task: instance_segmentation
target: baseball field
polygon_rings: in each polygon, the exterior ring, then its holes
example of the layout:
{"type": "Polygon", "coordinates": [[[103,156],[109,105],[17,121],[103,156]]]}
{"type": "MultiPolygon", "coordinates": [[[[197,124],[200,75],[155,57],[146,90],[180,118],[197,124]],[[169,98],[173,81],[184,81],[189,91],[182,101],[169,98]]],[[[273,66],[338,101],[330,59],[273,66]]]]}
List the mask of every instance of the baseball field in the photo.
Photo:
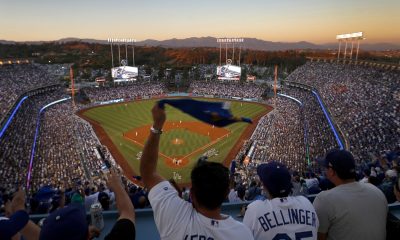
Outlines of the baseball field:
{"type": "MultiPolygon", "coordinates": [[[[186,184],[190,182],[190,172],[199,157],[207,155],[209,160],[223,163],[228,166],[240,148],[244,140],[248,138],[254,130],[259,118],[271,110],[271,107],[256,103],[232,101],[231,108],[233,115],[249,117],[254,120],[254,124],[240,123],[235,123],[223,128],[219,128],[203,123],[184,113],[167,105],[166,110],[167,117],[160,143],[158,169],[159,173],[167,179],[174,178],[179,184],[186,184]]],[[[91,123],[100,141],[108,147],[115,159],[129,177],[139,175],[140,157],[152,123],[151,109],[157,100],[144,100],[94,107],[81,111],[77,114],[91,123]]]]}

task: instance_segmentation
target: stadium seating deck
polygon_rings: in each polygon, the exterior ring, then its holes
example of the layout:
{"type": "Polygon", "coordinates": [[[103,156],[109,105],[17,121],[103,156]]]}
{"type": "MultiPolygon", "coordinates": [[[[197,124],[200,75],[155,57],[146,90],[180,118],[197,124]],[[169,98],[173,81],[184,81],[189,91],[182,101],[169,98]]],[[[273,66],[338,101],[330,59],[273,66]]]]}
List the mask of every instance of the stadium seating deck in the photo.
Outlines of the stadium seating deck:
{"type": "MultiPolygon", "coordinates": [[[[135,209],[136,219],[136,239],[140,240],[153,239],[159,239],[159,235],[154,221],[153,213],[152,209],[135,209]]],[[[222,212],[235,218],[236,220],[241,221],[244,219],[238,216],[240,213],[242,206],[246,205],[251,202],[244,202],[242,203],[224,203],[222,208],[222,212]]],[[[104,211],[103,215],[105,226],[103,230],[99,239],[103,239],[106,234],[111,230],[118,216],[118,211],[104,211]]],[[[389,204],[389,214],[400,221],[400,203],[389,204]]],[[[32,215],[31,219],[36,222],[48,215],[32,215]]],[[[310,195],[309,198],[312,201],[315,197],[315,195],[310,195]]],[[[87,216],[90,216],[89,212],[87,216]]]]}

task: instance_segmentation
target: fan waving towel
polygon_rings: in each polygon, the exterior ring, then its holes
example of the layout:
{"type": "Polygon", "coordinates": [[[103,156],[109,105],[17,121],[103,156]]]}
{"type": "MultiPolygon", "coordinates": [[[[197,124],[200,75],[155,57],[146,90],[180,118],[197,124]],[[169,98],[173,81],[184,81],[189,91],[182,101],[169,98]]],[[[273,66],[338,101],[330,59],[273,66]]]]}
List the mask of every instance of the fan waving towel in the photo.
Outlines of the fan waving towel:
{"type": "Polygon", "coordinates": [[[237,122],[243,122],[252,123],[252,119],[243,117],[238,118],[233,116],[229,110],[230,106],[230,102],[215,102],[201,101],[190,99],[163,99],[158,102],[159,107],[163,109],[165,104],[168,104],[190,115],[199,120],[209,124],[214,125],[218,127],[224,127],[230,124],[237,122]]]}

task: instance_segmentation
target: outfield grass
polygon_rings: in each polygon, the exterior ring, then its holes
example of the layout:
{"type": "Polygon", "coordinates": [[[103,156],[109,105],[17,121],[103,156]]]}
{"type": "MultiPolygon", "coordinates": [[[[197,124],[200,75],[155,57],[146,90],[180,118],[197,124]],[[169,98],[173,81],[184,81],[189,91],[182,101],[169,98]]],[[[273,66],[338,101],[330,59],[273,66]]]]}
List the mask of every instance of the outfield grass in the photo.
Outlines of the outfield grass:
{"type": "MultiPolygon", "coordinates": [[[[103,106],[90,109],[83,113],[87,117],[99,123],[103,128],[130,166],[137,172],[139,168],[139,158],[142,147],[131,142],[124,138],[122,134],[138,127],[152,123],[151,110],[156,100],[144,100],[121,104],[116,104],[103,106]]],[[[203,153],[210,149],[215,148],[218,152],[218,156],[210,157],[210,161],[223,162],[230,151],[248,125],[247,123],[234,123],[225,128],[231,131],[229,136],[204,150],[199,152],[191,157],[189,164],[181,168],[172,168],[167,165],[161,155],[157,167],[161,175],[168,179],[179,176],[176,180],[179,183],[186,183],[190,182],[190,171],[197,160],[203,153]]],[[[175,156],[186,155],[196,149],[206,144],[210,141],[208,137],[181,129],[175,129],[163,134],[160,143],[160,151],[165,154],[174,154],[175,156]],[[182,146],[170,144],[172,140],[179,137],[185,142],[182,146]]],[[[266,109],[263,105],[245,102],[242,103],[233,101],[231,107],[232,113],[236,116],[243,116],[253,118],[262,113],[266,113],[266,109]]],[[[167,121],[198,121],[190,116],[172,107],[166,106],[167,121]]]]}

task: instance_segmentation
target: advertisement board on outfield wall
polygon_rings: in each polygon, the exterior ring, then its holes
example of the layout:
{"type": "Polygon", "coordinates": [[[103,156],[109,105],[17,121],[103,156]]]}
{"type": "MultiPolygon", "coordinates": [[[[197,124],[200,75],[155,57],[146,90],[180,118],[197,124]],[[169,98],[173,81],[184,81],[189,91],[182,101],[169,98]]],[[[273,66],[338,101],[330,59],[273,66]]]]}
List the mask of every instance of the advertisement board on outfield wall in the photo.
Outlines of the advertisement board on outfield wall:
{"type": "Polygon", "coordinates": [[[123,99],[116,99],[112,100],[99,102],[100,105],[104,105],[108,104],[115,103],[123,102],[125,100],[123,99]]]}
{"type": "Polygon", "coordinates": [[[221,66],[218,66],[217,69],[217,75],[219,80],[231,80],[238,81],[240,80],[241,72],[241,68],[240,66],[230,65],[225,65],[221,66]]]}
{"type": "Polygon", "coordinates": [[[178,92],[174,92],[172,93],[168,93],[167,96],[172,97],[186,97],[190,95],[188,93],[178,92]]]}

